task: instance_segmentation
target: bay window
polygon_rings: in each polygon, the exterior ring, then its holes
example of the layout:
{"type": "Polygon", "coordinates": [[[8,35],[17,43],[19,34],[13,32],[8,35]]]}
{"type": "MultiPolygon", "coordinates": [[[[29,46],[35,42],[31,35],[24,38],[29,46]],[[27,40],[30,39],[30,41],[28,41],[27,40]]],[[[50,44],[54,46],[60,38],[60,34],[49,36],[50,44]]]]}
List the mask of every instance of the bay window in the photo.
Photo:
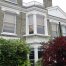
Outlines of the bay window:
{"type": "Polygon", "coordinates": [[[45,34],[45,29],[44,24],[45,26],[44,21],[44,15],[38,14],[28,14],[27,17],[26,22],[27,20],[26,25],[26,27],[27,31],[26,29],[27,34],[45,34]]]}

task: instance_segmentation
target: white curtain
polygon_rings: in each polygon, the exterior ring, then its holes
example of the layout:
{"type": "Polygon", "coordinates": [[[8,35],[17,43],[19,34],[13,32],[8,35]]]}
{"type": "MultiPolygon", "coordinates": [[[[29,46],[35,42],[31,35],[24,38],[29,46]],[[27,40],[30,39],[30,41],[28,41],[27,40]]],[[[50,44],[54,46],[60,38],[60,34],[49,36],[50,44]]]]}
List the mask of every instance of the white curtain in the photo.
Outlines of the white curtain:
{"type": "Polygon", "coordinates": [[[29,15],[28,17],[29,21],[29,25],[33,25],[33,15],[29,15]]]}
{"type": "Polygon", "coordinates": [[[37,25],[45,26],[44,25],[44,16],[40,15],[37,15],[37,25]]]}
{"type": "Polygon", "coordinates": [[[52,28],[52,31],[58,31],[58,24],[53,24],[55,23],[51,24],[52,28]]]}
{"type": "Polygon", "coordinates": [[[6,13],[4,15],[4,22],[13,23],[15,23],[15,20],[16,16],[14,14],[6,13]]]}

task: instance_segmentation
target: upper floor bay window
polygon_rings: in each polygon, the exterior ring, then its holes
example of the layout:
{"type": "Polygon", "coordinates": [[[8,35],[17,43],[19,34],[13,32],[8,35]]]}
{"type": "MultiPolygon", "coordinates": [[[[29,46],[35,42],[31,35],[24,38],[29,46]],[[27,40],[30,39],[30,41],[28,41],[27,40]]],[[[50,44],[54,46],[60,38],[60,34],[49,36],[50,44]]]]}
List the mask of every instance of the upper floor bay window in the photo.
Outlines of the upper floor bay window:
{"type": "Polygon", "coordinates": [[[17,0],[6,0],[6,1],[14,3],[17,3],[17,0]]]}
{"type": "Polygon", "coordinates": [[[52,31],[52,35],[53,37],[57,37],[58,35],[58,24],[53,23],[54,24],[51,24],[52,29],[51,27],[52,31]]]}
{"type": "Polygon", "coordinates": [[[46,36],[47,30],[46,30],[47,28],[46,28],[47,22],[45,21],[46,19],[45,19],[44,15],[41,15],[41,14],[27,14],[27,16],[26,16],[26,34],[40,34],[41,35],[41,34],[45,34],[46,36]],[[44,24],[45,23],[45,24],[44,24]],[[45,28],[46,28],[46,29],[45,28]]]}
{"type": "Polygon", "coordinates": [[[16,33],[16,15],[11,13],[5,12],[4,14],[3,27],[3,32],[8,33],[16,33]]]}
{"type": "Polygon", "coordinates": [[[29,15],[28,17],[29,27],[29,34],[33,34],[34,33],[33,24],[33,15],[29,15]]]}
{"type": "Polygon", "coordinates": [[[42,15],[36,15],[37,19],[37,33],[40,34],[44,34],[45,33],[44,28],[44,16],[42,15]]]}

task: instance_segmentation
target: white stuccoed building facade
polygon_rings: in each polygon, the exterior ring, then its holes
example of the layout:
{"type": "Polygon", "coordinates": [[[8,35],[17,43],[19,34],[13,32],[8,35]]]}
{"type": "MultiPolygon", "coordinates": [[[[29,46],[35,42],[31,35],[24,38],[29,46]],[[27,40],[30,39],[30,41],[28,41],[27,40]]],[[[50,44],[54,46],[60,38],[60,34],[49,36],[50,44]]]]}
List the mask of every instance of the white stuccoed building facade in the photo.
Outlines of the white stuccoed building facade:
{"type": "Polygon", "coordinates": [[[58,27],[59,21],[61,24],[62,28],[63,36],[66,36],[66,14],[60,7],[56,6],[53,7],[52,4],[52,0],[43,0],[43,4],[39,3],[35,1],[34,1],[27,3],[23,3],[23,1],[21,0],[0,0],[0,37],[7,39],[17,39],[21,38],[24,39],[24,37],[26,41],[29,45],[31,49],[31,54],[29,56],[30,61],[31,59],[32,65],[33,66],[34,66],[34,64],[39,60],[37,59],[41,58],[41,51],[42,53],[41,45],[42,47],[41,43],[44,42],[46,42],[50,40],[48,39],[55,37],[59,35],[58,30],[59,30],[58,27]]]}

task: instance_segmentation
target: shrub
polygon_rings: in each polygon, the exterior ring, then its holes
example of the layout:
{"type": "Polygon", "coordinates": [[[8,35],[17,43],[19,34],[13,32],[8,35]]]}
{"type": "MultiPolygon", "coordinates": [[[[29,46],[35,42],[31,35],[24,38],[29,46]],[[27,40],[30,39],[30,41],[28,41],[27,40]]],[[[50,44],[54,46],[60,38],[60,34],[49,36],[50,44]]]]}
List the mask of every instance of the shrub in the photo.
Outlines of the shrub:
{"type": "Polygon", "coordinates": [[[43,61],[43,65],[48,66],[62,66],[66,65],[66,37],[58,37],[52,40],[47,43],[43,43],[43,50],[44,48],[43,52],[43,56],[42,61],[43,61]],[[46,45],[46,46],[45,47],[45,45],[46,45]]]}
{"type": "Polygon", "coordinates": [[[21,40],[22,41],[18,40],[10,40],[2,39],[1,37],[0,42],[0,66],[26,66],[27,64],[27,55],[29,52],[29,48],[26,43],[25,41],[21,40]]]}

